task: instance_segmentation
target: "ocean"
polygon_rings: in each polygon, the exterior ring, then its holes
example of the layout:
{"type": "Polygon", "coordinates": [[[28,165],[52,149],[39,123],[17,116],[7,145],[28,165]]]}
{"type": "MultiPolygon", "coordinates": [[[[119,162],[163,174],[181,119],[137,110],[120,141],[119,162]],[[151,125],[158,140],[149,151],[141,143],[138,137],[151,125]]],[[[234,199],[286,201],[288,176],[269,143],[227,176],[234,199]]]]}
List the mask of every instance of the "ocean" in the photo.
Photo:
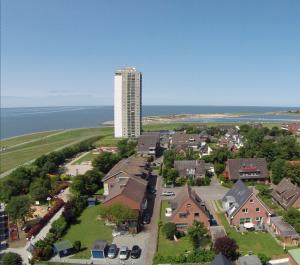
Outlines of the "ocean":
{"type": "MultiPolygon", "coordinates": [[[[1,124],[0,139],[36,132],[63,129],[90,127],[99,127],[104,126],[102,122],[113,121],[113,106],[95,106],[75,107],[44,107],[22,108],[1,108],[1,124]]],[[[263,113],[271,112],[275,112],[299,109],[300,107],[275,107],[231,106],[143,106],[143,116],[169,115],[180,114],[200,114],[223,113],[259,113],[256,115],[248,115],[232,118],[214,118],[197,120],[193,120],[193,122],[270,122],[286,122],[300,120],[300,115],[268,115],[263,113]]]]}

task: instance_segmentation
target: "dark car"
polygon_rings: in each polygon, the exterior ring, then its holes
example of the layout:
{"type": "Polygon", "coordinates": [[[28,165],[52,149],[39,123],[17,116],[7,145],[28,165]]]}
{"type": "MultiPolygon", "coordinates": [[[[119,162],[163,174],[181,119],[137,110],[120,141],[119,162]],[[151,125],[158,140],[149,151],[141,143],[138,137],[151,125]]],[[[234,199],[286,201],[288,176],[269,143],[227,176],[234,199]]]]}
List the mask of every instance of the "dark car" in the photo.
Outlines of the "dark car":
{"type": "Polygon", "coordinates": [[[117,246],[114,244],[110,245],[110,246],[108,250],[108,258],[115,258],[117,255],[117,246]]]}
{"type": "Polygon", "coordinates": [[[141,253],[141,248],[139,246],[135,245],[132,247],[131,254],[131,258],[136,259],[140,257],[141,253]]]}
{"type": "Polygon", "coordinates": [[[150,222],[150,215],[147,211],[143,216],[143,218],[142,223],[145,224],[149,224],[150,222]]]}
{"type": "Polygon", "coordinates": [[[156,192],[156,191],[155,187],[151,186],[149,189],[149,191],[151,194],[155,194],[156,192]]]}

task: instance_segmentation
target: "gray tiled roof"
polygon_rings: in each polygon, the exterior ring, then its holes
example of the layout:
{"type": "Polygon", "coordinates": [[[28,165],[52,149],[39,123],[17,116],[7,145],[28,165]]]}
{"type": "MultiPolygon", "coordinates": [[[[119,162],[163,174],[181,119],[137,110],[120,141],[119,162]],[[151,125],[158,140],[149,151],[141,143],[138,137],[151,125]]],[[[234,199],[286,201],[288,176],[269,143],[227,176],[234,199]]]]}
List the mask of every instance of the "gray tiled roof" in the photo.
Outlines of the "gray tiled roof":
{"type": "Polygon", "coordinates": [[[234,185],[225,195],[222,200],[223,201],[225,202],[226,201],[233,198],[235,202],[233,206],[234,208],[235,206],[235,210],[229,211],[230,213],[229,215],[231,216],[235,214],[248,199],[253,193],[253,191],[248,188],[241,180],[238,180],[234,185]]]}
{"type": "Polygon", "coordinates": [[[276,229],[280,230],[282,236],[285,237],[290,237],[294,239],[299,238],[300,238],[299,235],[292,226],[283,220],[282,217],[277,216],[275,217],[271,217],[271,224],[273,224],[278,228],[276,229]]]}
{"type": "Polygon", "coordinates": [[[145,152],[149,151],[149,148],[152,147],[154,148],[159,144],[160,140],[160,134],[158,133],[146,133],[148,134],[143,134],[138,138],[138,142],[137,146],[138,152],[145,152]]]}
{"type": "Polygon", "coordinates": [[[222,253],[219,253],[218,256],[217,254],[213,260],[210,265],[232,265],[232,262],[227,259],[222,253]]]}
{"type": "Polygon", "coordinates": [[[296,200],[300,197],[300,189],[297,185],[292,183],[289,179],[285,178],[280,181],[276,188],[274,188],[271,194],[274,199],[284,208],[286,209],[292,206],[296,200]]]}
{"type": "Polygon", "coordinates": [[[195,171],[194,175],[197,176],[205,175],[206,171],[205,167],[205,163],[204,160],[177,160],[175,161],[174,162],[174,168],[178,171],[179,175],[183,177],[188,175],[188,170],[195,170],[195,171]]]}

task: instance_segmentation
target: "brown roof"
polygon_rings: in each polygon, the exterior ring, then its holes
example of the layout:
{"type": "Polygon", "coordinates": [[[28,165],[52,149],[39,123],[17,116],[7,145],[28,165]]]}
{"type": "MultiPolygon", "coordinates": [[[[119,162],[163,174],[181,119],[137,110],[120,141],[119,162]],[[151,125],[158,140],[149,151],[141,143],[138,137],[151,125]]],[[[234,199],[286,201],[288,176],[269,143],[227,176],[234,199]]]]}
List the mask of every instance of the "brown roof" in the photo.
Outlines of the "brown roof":
{"type": "Polygon", "coordinates": [[[105,176],[102,180],[103,182],[115,175],[121,172],[129,177],[134,176],[141,176],[148,173],[147,172],[146,167],[147,163],[146,159],[142,157],[136,156],[132,156],[126,159],[123,159],[116,164],[105,176]]]}
{"type": "Polygon", "coordinates": [[[237,159],[229,159],[227,162],[229,177],[229,178],[233,180],[244,179],[266,179],[268,178],[268,174],[267,163],[265,158],[241,158],[237,159]]]}
{"type": "Polygon", "coordinates": [[[188,185],[185,185],[182,191],[178,193],[178,194],[171,202],[171,206],[174,211],[172,215],[176,215],[176,213],[179,209],[181,205],[185,203],[186,201],[190,199],[201,209],[203,213],[209,217],[208,214],[205,209],[205,204],[195,191],[188,185]]]}
{"type": "Polygon", "coordinates": [[[200,176],[205,175],[206,171],[205,167],[205,163],[204,160],[177,160],[175,161],[174,162],[174,167],[178,172],[180,176],[184,177],[190,175],[200,176]],[[195,171],[194,172],[192,175],[191,171],[195,171]]]}
{"type": "Polygon", "coordinates": [[[138,145],[137,143],[138,152],[145,152],[149,151],[150,146],[156,148],[160,141],[160,133],[158,133],[152,132],[154,133],[148,133],[140,135],[140,136],[138,139],[138,145]]]}
{"type": "Polygon", "coordinates": [[[172,135],[172,145],[174,146],[187,144],[191,143],[195,144],[199,144],[202,142],[204,142],[204,140],[202,136],[198,134],[192,134],[180,133],[176,133],[172,135]]]}
{"type": "Polygon", "coordinates": [[[138,177],[129,177],[131,178],[124,179],[120,181],[116,181],[115,183],[110,186],[109,195],[105,198],[104,203],[116,197],[116,196],[123,195],[140,204],[142,203],[144,198],[147,186],[147,181],[142,179],[138,177]]]}
{"type": "Polygon", "coordinates": [[[292,206],[296,200],[300,197],[300,189],[297,185],[292,183],[289,178],[285,178],[280,181],[280,183],[273,190],[271,194],[274,199],[284,208],[286,209],[292,206]]]}

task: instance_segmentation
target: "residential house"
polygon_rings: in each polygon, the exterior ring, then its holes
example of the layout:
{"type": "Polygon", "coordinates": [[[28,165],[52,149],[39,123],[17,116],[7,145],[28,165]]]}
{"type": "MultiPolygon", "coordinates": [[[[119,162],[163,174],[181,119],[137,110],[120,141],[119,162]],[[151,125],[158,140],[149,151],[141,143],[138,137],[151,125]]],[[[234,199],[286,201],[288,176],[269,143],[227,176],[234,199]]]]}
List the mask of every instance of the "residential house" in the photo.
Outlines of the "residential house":
{"type": "Polygon", "coordinates": [[[92,259],[102,259],[106,257],[107,255],[108,248],[108,244],[107,241],[103,240],[96,240],[93,245],[91,252],[91,255],[92,259]]]}
{"type": "Polygon", "coordinates": [[[216,255],[212,262],[211,261],[210,265],[232,265],[233,263],[229,260],[221,253],[218,253],[220,254],[216,255]]]}
{"type": "Polygon", "coordinates": [[[64,240],[59,242],[54,243],[53,247],[54,251],[55,255],[56,254],[60,257],[64,257],[69,255],[74,254],[74,248],[70,241],[68,240],[64,240]]]}
{"type": "Polygon", "coordinates": [[[5,248],[7,245],[7,241],[9,237],[8,219],[8,216],[5,211],[5,207],[4,203],[0,203],[0,250],[5,248]]]}
{"type": "Polygon", "coordinates": [[[133,232],[137,232],[139,230],[138,221],[141,216],[143,212],[147,207],[147,198],[146,194],[147,188],[148,183],[147,178],[149,174],[145,158],[132,156],[130,158],[122,160],[113,167],[103,179],[104,187],[104,197],[103,204],[108,206],[112,205],[116,203],[123,204],[131,208],[134,212],[136,216],[133,220],[127,220],[127,228],[133,232]]]}
{"type": "Polygon", "coordinates": [[[285,244],[292,245],[298,245],[300,238],[299,234],[296,231],[291,225],[284,221],[282,217],[276,216],[270,218],[270,226],[273,232],[276,236],[280,237],[285,244]]]}
{"type": "Polygon", "coordinates": [[[171,147],[175,149],[179,147],[185,148],[185,149],[189,148],[195,151],[199,151],[199,149],[202,143],[206,141],[198,134],[192,134],[180,133],[176,133],[171,136],[170,145],[171,147]]]}
{"type": "Polygon", "coordinates": [[[245,255],[247,256],[242,256],[238,258],[237,265],[262,265],[262,264],[259,258],[257,257],[259,256],[253,255],[245,255]]]}
{"type": "Polygon", "coordinates": [[[289,131],[294,135],[300,135],[300,122],[296,122],[292,123],[282,124],[282,125],[281,129],[289,131]]]}
{"type": "Polygon", "coordinates": [[[224,174],[226,178],[233,181],[242,180],[249,180],[264,181],[264,182],[268,181],[269,177],[269,176],[266,159],[264,158],[241,158],[237,159],[230,159],[226,162],[226,166],[224,174]]]}
{"type": "Polygon", "coordinates": [[[104,194],[106,197],[109,193],[109,189],[113,186],[114,183],[119,183],[123,181],[125,181],[129,178],[133,176],[144,179],[147,179],[149,175],[149,166],[146,159],[142,157],[130,156],[132,157],[126,158],[128,159],[123,159],[120,161],[106,174],[102,180],[104,185],[104,194]]]}
{"type": "Polygon", "coordinates": [[[175,161],[174,162],[174,169],[178,171],[180,177],[185,177],[194,179],[199,178],[204,178],[205,176],[206,171],[205,164],[204,160],[177,160],[175,161]]]}
{"type": "Polygon", "coordinates": [[[206,142],[202,142],[200,145],[199,149],[200,155],[200,157],[210,155],[212,151],[211,147],[209,147],[209,146],[206,142]]]}
{"type": "Polygon", "coordinates": [[[291,207],[298,208],[300,208],[300,187],[297,186],[297,184],[293,184],[288,178],[285,178],[280,181],[280,183],[272,190],[271,194],[272,198],[277,202],[286,210],[291,207]]]}
{"type": "Polygon", "coordinates": [[[222,200],[222,205],[226,213],[226,216],[230,224],[238,226],[242,226],[247,223],[251,224],[259,229],[263,224],[270,223],[270,219],[271,213],[269,209],[256,197],[252,189],[248,188],[240,179],[234,185],[225,195],[222,200]]]}
{"type": "Polygon", "coordinates": [[[195,220],[202,222],[206,227],[209,227],[209,222],[210,218],[209,213],[206,207],[204,202],[189,185],[185,185],[183,189],[171,202],[172,214],[170,218],[172,222],[176,224],[178,230],[185,231],[188,227],[192,225],[195,220]]]}
{"type": "Polygon", "coordinates": [[[138,139],[137,150],[138,154],[149,156],[157,156],[160,148],[160,133],[154,132],[152,133],[147,133],[140,135],[138,139]]]}

